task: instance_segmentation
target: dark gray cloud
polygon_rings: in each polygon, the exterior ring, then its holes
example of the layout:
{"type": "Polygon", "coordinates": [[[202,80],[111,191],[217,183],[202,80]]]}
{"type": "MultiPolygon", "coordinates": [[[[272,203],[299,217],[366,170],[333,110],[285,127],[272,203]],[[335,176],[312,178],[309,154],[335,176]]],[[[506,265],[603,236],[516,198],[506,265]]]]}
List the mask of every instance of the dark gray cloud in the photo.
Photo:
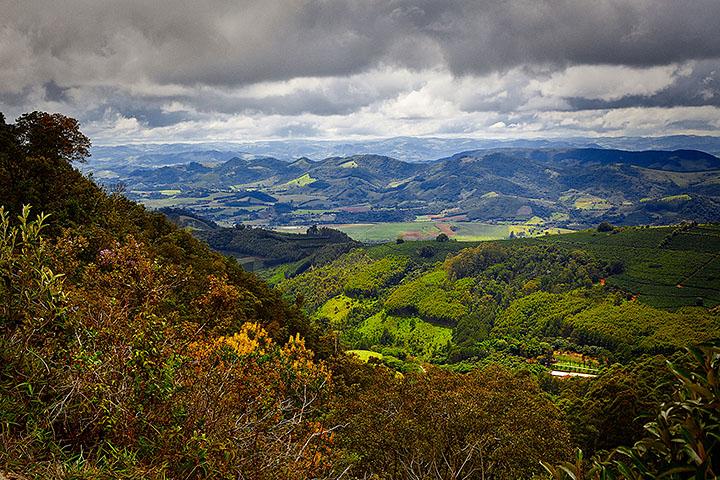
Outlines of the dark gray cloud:
{"type": "MultiPolygon", "coordinates": [[[[613,109],[636,107],[720,106],[718,71],[720,67],[720,0],[705,0],[269,0],[150,1],[146,0],[0,0],[0,108],[14,112],[36,108],[59,108],[90,122],[116,115],[135,119],[147,128],[165,127],[184,122],[207,122],[226,116],[345,116],[366,112],[391,112],[393,101],[398,104],[396,118],[411,121],[433,117],[450,103],[463,113],[562,110],[613,109]],[[620,85],[618,96],[575,88],[578,78],[572,77],[563,89],[529,88],[533,82],[557,81],[553,75],[574,66],[615,66],[636,69],[673,65],[689,65],[686,73],[670,72],[667,84],[655,83],[644,89],[620,85]],[[457,80],[479,78],[478,92],[455,92],[432,83],[443,73],[457,80]],[[320,84],[314,80],[280,88],[269,84],[308,77],[332,79],[320,84]],[[497,92],[481,82],[483,78],[499,74],[497,92]],[[417,99],[421,95],[434,96],[435,101],[417,99]],[[424,92],[407,99],[408,92],[424,92]]],[[[455,122],[435,127],[437,132],[471,129],[455,122]]],[[[321,127],[309,125],[305,132],[318,133],[321,127]]],[[[368,124],[357,126],[357,132],[368,132],[368,124]]]]}
{"type": "Polygon", "coordinates": [[[455,73],[485,73],[527,64],[571,65],[597,63],[645,66],[720,57],[720,3],[716,0],[595,0],[587,3],[574,0],[374,0],[294,1],[278,0],[244,1],[215,0],[202,2],[129,0],[120,2],[109,0],[4,0],[5,28],[15,31],[12,37],[36,57],[48,63],[38,71],[60,85],[66,83],[67,67],[78,67],[72,78],[87,77],[101,81],[116,77],[129,82],[139,75],[160,83],[191,85],[239,85],[304,76],[334,76],[360,72],[381,62],[415,68],[445,64],[455,73]]]}

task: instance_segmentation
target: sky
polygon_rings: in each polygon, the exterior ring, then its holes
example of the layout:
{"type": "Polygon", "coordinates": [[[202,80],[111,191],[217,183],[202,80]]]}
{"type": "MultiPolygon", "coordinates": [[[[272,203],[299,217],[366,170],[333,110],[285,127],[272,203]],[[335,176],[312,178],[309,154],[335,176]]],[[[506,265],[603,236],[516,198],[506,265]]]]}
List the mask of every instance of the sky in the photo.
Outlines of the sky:
{"type": "Polygon", "coordinates": [[[76,117],[95,144],[197,141],[245,141],[293,138],[351,139],[417,136],[488,138],[554,138],[568,136],[654,136],[676,134],[720,135],[720,0],[173,0],[0,0],[0,109],[10,121],[25,111],[44,110],[76,117]]]}

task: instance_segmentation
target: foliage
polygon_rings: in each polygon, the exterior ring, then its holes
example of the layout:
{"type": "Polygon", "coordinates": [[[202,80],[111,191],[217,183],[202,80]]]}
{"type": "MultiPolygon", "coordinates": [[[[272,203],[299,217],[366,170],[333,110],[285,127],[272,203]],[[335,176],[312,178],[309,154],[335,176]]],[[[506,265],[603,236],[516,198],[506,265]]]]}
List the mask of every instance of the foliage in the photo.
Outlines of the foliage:
{"type": "Polygon", "coordinates": [[[444,267],[450,278],[457,279],[469,277],[476,277],[479,290],[493,297],[496,302],[504,306],[514,299],[537,290],[560,292],[579,287],[589,287],[603,275],[603,265],[584,251],[559,248],[553,245],[541,246],[518,244],[512,246],[489,243],[465,250],[445,261],[444,267]]]}
{"type": "Polygon", "coordinates": [[[444,271],[436,271],[424,275],[412,281],[402,284],[392,291],[384,303],[386,308],[390,313],[409,314],[416,314],[426,320],[452,326],[456,324],[461,318],[469,314],[469,308],[472,302],[468,286],[459,282],[455,283],[448,280],[444,271]]]}
{"type": "Polygon", "coordinates": [[[374,474],[381,478],[407,479],[492,478],[528,478],[539,471],[538,459],[542,457],[562,458],[568,454],[569,437],[562,423],[559,411],[541,395],[536,383],[525,374],[514,375],[499,367],[461,375],[429,368],[426,373],[399,378],[376,369],[371,374],[372,381],[365,381],[361,375],[344,375],[344,381],[356,386],[346,395],[341,396],[337,415],[348,420],[348,427],[340,431],[338,442],[350,458],[358,458],[349,468],[354,478],[367,478],[374,474]]]}
{"type": "Polygon", "coordinates": [[[720,336],[720,317],[702,308],[689,307],[677,312],[669,312],[627,300],[617,295],[608,295],[600,289],[586,291],[580,290],[559,294],[538,292],[515,301],[497,317],[493,335],[557,337],[564,336],[579,344],[602,346],[616,353],[617,358],[627,360],[643,353],[668,353],[692,344],[720,336]]]}
{"type": "MultiPolygon", "coordinates": [[[[298,273],[312,265],[322,265],[334,260],[337,256],[347,252],[360,245],[342,232],[328,228],[322,228],[308,229],[308,234],[299,234],[279,232],[242,225],[238,225],[233,228],[218,227],[210,228],[195,232],[197,236],[208,243],[213,249],[237,256],[256,256],[264,259],[265,266],[272,266],[283,263],[303,261],[294,273],[298,273]]],[[[171,218],[178,218],[177,214],[170,210],[171,218]]],[[[163,210],[167,214],[169,210],[163,210]]]]}
{"type": "Polygon", "coordinates": [[[372,263],[359,271],[348,280],[345,285],[345,292],[351,296],[376,296],[380,290],[401,279],[408,265],[408,259],[405,257],[386,257],[372,263]]]}
{"type": "Polygon", "coordinates": [[[717,478],[720,467],[720,457],[717,453],[720,446],[720,343],[716,341],[688,348],[692,367],[686,368],[674,363],[668,364],[677,381],[673,400],[663,404],[655,419],[645,425],[646,435],[631,447],[618,447],[605,458],[594,458],[589,464],[584,461],[582,452],[578,450],[576,462],[556,465],[542,462],[543,467],[556,479],[598,479],[654,479],[665,478],[673,480],[686,478],[711,479],[717,478]]]}
{"type": "Polygon", "coordinates": [[[403,352],[427,361],[443,356],[453,332],[448,328],[429,323],[418,318],[394,316],[382,311],[362,321],[356,328],[348,330],[342,337],[354,346],[364,349],[382,346],[392,346],[401,347],[403,352]]]}
{"type": "Polygon", "coordinates": [[[298,276],[281,283],[279,287],[282,291],[291,296],[312,312],[331,298],[343,292],[348,281],[373,262],[363,250],[357,249],[324,266],[311,269],[298,276]]]}
{"type": "Polygon", "coordinates": [[[302,332],[309,344],[321,351],[319,337],[302,314],[263,282],[169,223],[161,214],[152,214],[117,194],[108,195],[69,165],[84,156],[85,138],[76,134],[76,122],[40,114],[21,117],[16,125],[1,124],[0,181],[11,189],[0,189],[0,463],[3,471],[21,471],[38,478],[228,478],[318,478],[330,468],[332,434],[324,422],[332,385],[328,371],[297,334],[302,332]],[[45,213],[32,218],[29,207],[17,207],[34,198],[45,213]]]}
{"type": "Polygon", "coordinates": [[[330,433],[318,419],[330,392],[330,374],[321,362],[317,364],[299,336],[292,337],[285,346],[277,346],[259,323],[243,323],[237,334],[217,337],[218,332],[232,331],[240,318],[250,318],[255,301],[221,278],[212,278],[206,294],[198,298],[196,308],[202,323],[184,322],[172,303],[172,290],[178,286],[178,270],[153,260],[144,247],[131,239],[112,250],[102,250],[97,263],[86,266],[82,282],[68,283],[42,263],[52,258],[40,233],[43,219],[28,220],[29,209],[25,209],[18,226],[9,226],[8,215],[0,209],[2,298],[0,403],[3,407],[0,464],[23,466],[54,462],[37,456],[51,445],[67,449],[59,454],[61,459],[80,451],[100,464],[103,451],[118,449],[132,455],[135,472],[163,472],[167,475],[187,477],[250,476],[254,478],[308,478],[328,469],[330,433]]]}
{"type": "Polygon", "coordinates": [[[100,188],[89,182],[79,182],[74,179],[81,176],[70,164],[74,161],[83,161],[89,154],[90,140],[80,132],[77,120],[58,114],[50,114],[42,112],[32,112],[20,116],[14,124],[6,124],[4,118],[0,118],[0,202],[12,216],[21,214],[24,205],[31,204],[40,211],[53,214],[53,221],[77,224],[87,223],[97,211],[96,202],[101,195],[100,188]]]}
{"type": "MultiPolygon", "coordinates": [[[[661,229],[618,229],[599,238],[592,232],[582,233],[597,256],[591,255],[570,242],[526,240],[481,243],[473,247],[445,252],[450,253],[441,265],[424,258],[418,248],[407,247],[411,242],[370,247],[340,258],[326,269],[335,282],[331,294],[342,291],[378,298],[373,308],[356,309],[346,316],[343,324],[335,324],[349,348],[370,348],[383,336],[387,344],[403,346],[406,335],[396,330],[403,322],[391,322],[370,337],[360,327],[370,318],[415,318],[453,328],[452,343],[437,352],[447,352],[447,358],[433,357],[436,361],[476,363],[496,351],[532,358],[548,366],[553,354],[538,344],[565,345],[573,351],[587,352],[605,359],[628,361],[642,354],[669,353],[720,334],[720,318],[706,309],[695,307],[669,312],[644,305],[613,287],[603,286],[603,282],[636,274],[637,266],[633,262],[625,269],[626,256],[604,258],[606,250],[599,249],[598,245],[656,245],[667,234],[661,229]],[[344,265],[354,256],[372,257],[350,269],[344,265]],[[405,266],[401,273],[391,274],[396,261],[405,266]]],[[[294,279],[295,284],[316,296],[325,290],[313,276],[324,271],[320,269],[294,279]]],[[[436,243],[419,248],[442,248],[458,242],[436,243]]],[[[677,267],[675,262],[667,266],[668,272],[677,267]]],[[[418,348],[406,351],[417,356],[418,348]]],[[[705,270],[713,272],[711,262],[705,270]]],[[[664,251],[653,247],[662,256],[664,251]]]]}
{"type": "MultiPolygon", "coordinates": [[[[671,399],[673,375],[666,365],[667,357],[659,355],[642,357],[625,365],[615,364],[605,369],[597,379],[589,379],[557,380],[552,388],[558,388],[559,403],[565,414],[569,428],[578,446],[587,454],[591,456],[603,450],[609,450],[619,445],[632,443],[641,439],[644,433],[644,425],[650,417],[656,414],[659,405],[671,399]]],[[[676,355],[673,360],[680,361],[676,355]]]]}
{"type": "Polygon", "coordinates": [[[601,233],[594,231],[586,231],[563,235],[554,235],[525,241],[532,244],[549,244],[567,248],[581,249],[607,263],[607,285],[621,289],[638,297],[638,301],[659,308],[675,309],[680,307],[695,305],[698,298],[702,298],[704,305],[712,307],[720,303],[720,290],[717,285],[720,277],[720,260],[715,255],[720,249],[720,232],[716,225],[693,225],[689,223],[679,227],[661,227],[651,228],[627,227],[617,228],[611,233],[601,233]],[[609,267],[621,264],[621,269],[609,267]]]}

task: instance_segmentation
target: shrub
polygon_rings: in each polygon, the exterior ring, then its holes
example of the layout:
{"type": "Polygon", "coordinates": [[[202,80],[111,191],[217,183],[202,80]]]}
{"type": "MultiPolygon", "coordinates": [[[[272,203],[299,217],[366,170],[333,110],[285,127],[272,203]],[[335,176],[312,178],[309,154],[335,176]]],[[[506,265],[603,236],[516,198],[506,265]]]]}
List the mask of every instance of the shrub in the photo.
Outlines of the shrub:
{"type": "Polygon", "coordinates": [[[598,225],[597,230],[599,232],[610,232],[614,230],[614,229],[613,225],[608,222],[603,222],[598,225]]]}

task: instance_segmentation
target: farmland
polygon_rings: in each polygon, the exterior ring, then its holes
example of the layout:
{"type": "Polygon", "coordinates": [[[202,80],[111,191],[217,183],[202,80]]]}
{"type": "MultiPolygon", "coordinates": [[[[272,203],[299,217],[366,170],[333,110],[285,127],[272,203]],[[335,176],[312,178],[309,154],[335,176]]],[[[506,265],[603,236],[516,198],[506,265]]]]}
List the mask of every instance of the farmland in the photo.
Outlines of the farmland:
{"type": "MultiPolygon", "coordinates": [[[[462,242],[468,242],[505,239],[512,235],[516,237],[542,235],[546,233],[553,234],[572,232],[571,230],[559,228],[548,228],[536,223],[498,224],[456,221],[433,221],[425,219],[407,222],[364,223],[348,224],[329,224],[325,226],[344,232],[354,240],[364,243],[375,243],[392,242],[399,238],[406,240],[431,240],[441,233],[445,233],[449,238],[462,242]]],[[[305,225],[273,227],[277,230],[285,232],[303,232],[309,227],[305,225]]]]}
{"type": "Polygon", "coordinates": [[[639,301],[660,308],[675,308],[700,304],[710,307],[720,304],[720,225],[701,225],[673,234],[678,227],[638,228],[622,228],[606,233],[591,230],[560,236],[544,237],[535,241],[580,248],[604,259],[621,262],[624,267],[623,272],[607,278],[608,285],[618,287],[635,295],[639,301]]]}
{"type": "Polygon", "coordinates": [[[500,151],[469,151],[421,164],[375,155],[358,155],[311,160],[303,158],[290,162],[269,157],[253,158],[244,156],[158,167],[129,168],[125,165],[100,165],[96,170],[108,185],[124,184],[128,196],[152,208],[173,206],[187,208],[221,225],[228,226],[238,223],[263,227],[323,224],[341,225],[358,241],[391,241],[401,234],[410,239],[425,239],[458,223],[454,232],[458,240],[482,240],[508,237],[510,232],[501,230],[503,225],[519,225],[558,229],[588,228],[604,220],[623,225],[644,224],[658,225],[675,223],[688,219],[704,222],[717,220],[720,210],[717,193],[720,162],[717,158],[700,152],[687,151],[682,153],[657,151],[636,153],[595,149],[553,150],[509,150],[500,151]],[[414,223],[419,220],[430,222],[404,227],[400,223],[414,223]],[[492,224],[495,230],[477,225],[492,224]],[[376,227],[380,222],[392,225],[376,227]]]}

